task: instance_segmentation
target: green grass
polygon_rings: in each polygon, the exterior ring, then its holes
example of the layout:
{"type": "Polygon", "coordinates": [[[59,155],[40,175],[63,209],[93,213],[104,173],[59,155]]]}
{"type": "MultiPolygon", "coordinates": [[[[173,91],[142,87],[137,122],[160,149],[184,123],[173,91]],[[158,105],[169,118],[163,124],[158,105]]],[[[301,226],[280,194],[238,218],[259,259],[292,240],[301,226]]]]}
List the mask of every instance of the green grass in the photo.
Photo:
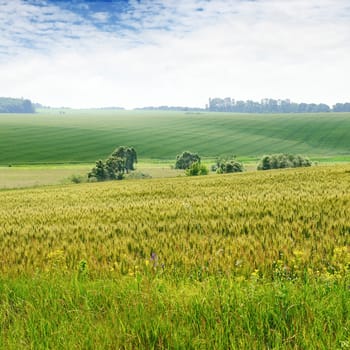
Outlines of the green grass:
{"type": "Polygon", "coordinates": [[[344,160],[350,160],[350,140],[348,133],[350,129],[350,113],[263,115],[212,113],[188,114],[180,112],[144,111],[76,111],[72,110],[62,114],[50,112],[31,115],[0,115],[0,164],[67,163],[90,163],[100,158],[104,159],[117,145],[130,145],[135,147],[140,159],[161,160],[172,160],[181,152],[187,149],[198,153],[204,157],[211,157],[236,154],[244,159],[258,159],[262,154],[284,152],[299,153],[321,159],[325,157],[332,159],[339,156],[344,160]]]}
{"type": "Polygon", "coordinates": [[[70,177],[74,175],[83,176],[87,176],[87,174],[90,170],[92,166],[87,166],[86,164],[80,165],[73,165],[58,165],[24,166],[4,167],[0,167],[0,189],[7,189],[42,186],[49,185],[56,185],[70,182],[70,177]]]}
{"type": "MultiPolygon", "coordinates": [[[[48,164],[34,165],[0,166],[0,190],[7,189],[23,188],[43,186],[65,184],[72,183],[72,177],[79,177],[84,182],[88,181],[87,176],[94,165],[93,163],[89,164],[48,164]]],[[[131,174],[126,176],[126,179],[130,178],[135,179],[141,179],[145,177],[150,178],[164,178],[181,176],[185,176],[184,171],[171,168],[171,162],[160,162],[142,161],[137,164],[137,170],[131,174]]]]}
{"type": "Polygon", "coordinates": [[[23,278],[0,280],[0,349],[7,349],[241,349],[348,349],[350,340],[350,297],[349,286],[346,282],[338,283],[294,283],[288,282],[258,283],[251,281],[238,282],[227,278],[211,278],[201,283],[183,280],[169,281],[159,278],[150,279],[145,277],[116,279],[84,280],[51,276],[50,278],[23,278]]]}

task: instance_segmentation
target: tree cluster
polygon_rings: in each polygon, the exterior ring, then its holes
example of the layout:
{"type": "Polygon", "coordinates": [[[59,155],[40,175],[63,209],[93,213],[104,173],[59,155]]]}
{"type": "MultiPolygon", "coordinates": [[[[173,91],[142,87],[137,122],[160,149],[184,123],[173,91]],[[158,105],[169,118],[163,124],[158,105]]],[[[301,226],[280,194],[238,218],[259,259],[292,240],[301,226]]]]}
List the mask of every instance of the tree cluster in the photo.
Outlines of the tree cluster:
{"type": "Polygon", "coordinates": [[[0,113],[35,113],[35,108],[31,101],[27,99],[22,99],[8,98],[0,97],[0,113]]]}
{"type": "MultiPolygon", "coordinates": [[[[208,168],[203,164],[202,165],[201,160],[198,154],[186,151],[176,157],[175,169],[184,169],[186,170],[185,174],[188,176],[207,175],[209,172],[208,168]]],[[[233,157],[232,159],[228,158],[224,159],[220,158],[217,159],[216,164],[211,167],[211,170],[217,172],[218,174],[240,172],[244,171],[243,164],[239,162],[233,157]]]]}
{"type": "Polygon", "coordinates": [[[183,169],[185,170],[191,167],[192,164],[201,162],[201,160],[198,154],[189,152],[190,151],[184,151],[184,152],[176,157],[175,169],[183,169]]]}
{"type": "Polygon", "coordinates": [[[96,161],[96,165],[87,176],[91,180],[100,181],[115,180],[119,180],[123,179],[125,173],[129,173],[129,171],[134,170],[134,163],[137,163],[137,153],[133,147],[124,146],[120,146],[114,151],[108,159],[104,162],[101,160],[96,161]]]}
{"type": "Polygon", "coordinates": [[[207,175],[209,172],[208,168],[203,164],[202,165],[201,160],[198,154],[187,151],[184,151],[181,155],[177,155],[176,159],[175,168],[178,169],[184,169],[187,176],[207,175]]]}
{"type": "Polygon", "coordinates": [[[307,167],[312,165],[311,161],[306,157],[300,155],[284,154],[274,154],[268,155],[263,156],[258,165],[257,170],[266,170],[284,168],[307,167]]]}
{"type": "Polygon", "coordinates": [[[206,108],[210,111],[223,112],[252,113],[308,113],[331,112],[350,112],[350,103],[337,103],[331,109],[327,104],[321,103],[322,104],[308,103],[298,103],[292,102],[288,99],[283,100],[279,99],[263,99],[259,102],[250,100],[244,101],[232,99],[228,97],[226,98],[209,98],[209,104],[206,108]]]}
{"type": "Polygon", "coordinates": [[[212,170],[219,174],[228,173],[241,172],[245,171],[244,170],[243,164],[239,162],[234,157],[231,159],[224,159],[218,158],[215,165],[212,168],[212,170]]]}

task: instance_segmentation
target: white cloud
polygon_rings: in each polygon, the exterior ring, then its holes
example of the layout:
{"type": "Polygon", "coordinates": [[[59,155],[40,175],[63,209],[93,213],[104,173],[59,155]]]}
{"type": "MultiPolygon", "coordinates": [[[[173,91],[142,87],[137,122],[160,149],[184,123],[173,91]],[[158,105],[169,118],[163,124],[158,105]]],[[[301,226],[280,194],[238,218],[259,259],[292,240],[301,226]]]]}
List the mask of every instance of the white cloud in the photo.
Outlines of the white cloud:
{"type": "Polygon", "coordinates": [[[97,12],[93,14],[92,17],[93,18],[98,21],[101,22],[107,22],[109,18],[109,14],[106,12],[97,12]]]}
{"type": "Polygon", "coordinates": [[[271,0],[249,1],[203,0],[131,1],[128,11],[119,15],[113,12],[99,11],[92,14],[96,22],[78,13],[49,4],[41,7],[22,1],[0,2],[0,49],[0,74],[2,81],[0,88],[0,96],[24,96],[45,104],[58,106],[87,107],[113,105],[132,107],[150,105],[177,105],[204,106],[209,96],[230,96],[237,99],[288,98],[296,101],[336,103],[350,99],[347,83],[350,79],[350,10],[347,0],[271,0]],[[115,15],[114,23],[108,21],[115,15]],[[99,27],[101,22],[107,26],[99,27]]]}

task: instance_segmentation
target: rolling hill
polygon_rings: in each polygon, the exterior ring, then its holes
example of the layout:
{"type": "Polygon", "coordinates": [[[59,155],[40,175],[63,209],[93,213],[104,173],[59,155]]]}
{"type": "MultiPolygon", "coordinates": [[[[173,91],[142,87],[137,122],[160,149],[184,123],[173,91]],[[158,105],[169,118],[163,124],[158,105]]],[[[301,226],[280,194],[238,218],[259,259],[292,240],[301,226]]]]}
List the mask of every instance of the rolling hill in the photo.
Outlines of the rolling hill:
{"type": "Polygon", "coordinates": [[[63,114],[56,111],[38,113],[34,115],[6,114],[0,116],[0,164],[92,162],[97,159],[104,158],[120,145],[129,145],[135,147],[140,158],[154,160],[173,160],[179,152],[186,150],[197,152],[203,157],[212,157],[235,154],[241,157],[259,158],[262,154],[284,152],[299,153],[313,157],[350,156],[350,113],[300,114],[274,114],[268,115],[216,113],[197,113],[150,111],[80,111],[68,110],[63,114]]]}

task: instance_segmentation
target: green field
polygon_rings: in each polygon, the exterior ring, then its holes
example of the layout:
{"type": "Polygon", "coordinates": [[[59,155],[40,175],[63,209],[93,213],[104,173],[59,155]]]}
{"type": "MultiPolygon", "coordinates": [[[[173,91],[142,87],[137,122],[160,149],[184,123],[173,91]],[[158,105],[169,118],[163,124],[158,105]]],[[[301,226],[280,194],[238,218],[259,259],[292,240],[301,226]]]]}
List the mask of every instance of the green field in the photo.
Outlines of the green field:
{"type": "Polygon", "coordinates": [[[152,111],[81,111],[67,110],[63,115],[56,111],[38,113],[34,115],[0,115],[0,165],[44,163],[93,163],[96,159],[105,158],[119,145],[128,145],[136,147],[140,159],[157,160],[172,160],[181,152],[187,149],[198,153],[203,157],[212,157],[236,154],[241,158],[256,159],[267,153],[279,153],[283,152],[298,153],[321,159],[325,157],[329,160],[350,160],[350,113],[260,115],[213,113],[191,113],[152,111]]]}
{"type": "Polygon", "coordinates": [[[0,349],[272,349],[349,349],[350,340],[350,165],[341,165],[224,175],[107,182],[0,191],[0,349]]]}
{"type": "Polygon", "coordinates": [[[216,113],[77,111],[67,110],[64,115],[54,111],[29,115],[0,115],[0,349],[295,349],[350,349],[350,164],[350,114],[246,115],[216,113]],[[97,158],[104,158],[120,144],[136,147],[140,161],[132,177],[124,181],[70,184],[71,175],[85,176],[97,158]],[[187,149],[198,152],[209,167],[216,156],[236,154],[244,162],[247,173],[186,177],[183,172],[171,168],[177,154],[187,149]],[[264,171],[252,171],[263,154],[280,152],[299,153],[326,164],[307,168],[264,171]],[[145,175],[153,179],[137,180],[145,175]]]}
{"type": "MultiPolygon", "coordinates": [[[[93,163],[89,164],[50,164],[36,165],[4,166],[0,166],[0,189],[10,189],[64,184],[72,183],[73,177],[79,177],[83,183],[88,180],[87,175],[94,165],[93,163]]],[[[164,178],[181,176],[185,176],[184,171],[171,168],[172,163],[166,162],[146,162],[142,161],[137,164],[137,170],[125,178],[130,179],[155,178],[164,178]]]]}

